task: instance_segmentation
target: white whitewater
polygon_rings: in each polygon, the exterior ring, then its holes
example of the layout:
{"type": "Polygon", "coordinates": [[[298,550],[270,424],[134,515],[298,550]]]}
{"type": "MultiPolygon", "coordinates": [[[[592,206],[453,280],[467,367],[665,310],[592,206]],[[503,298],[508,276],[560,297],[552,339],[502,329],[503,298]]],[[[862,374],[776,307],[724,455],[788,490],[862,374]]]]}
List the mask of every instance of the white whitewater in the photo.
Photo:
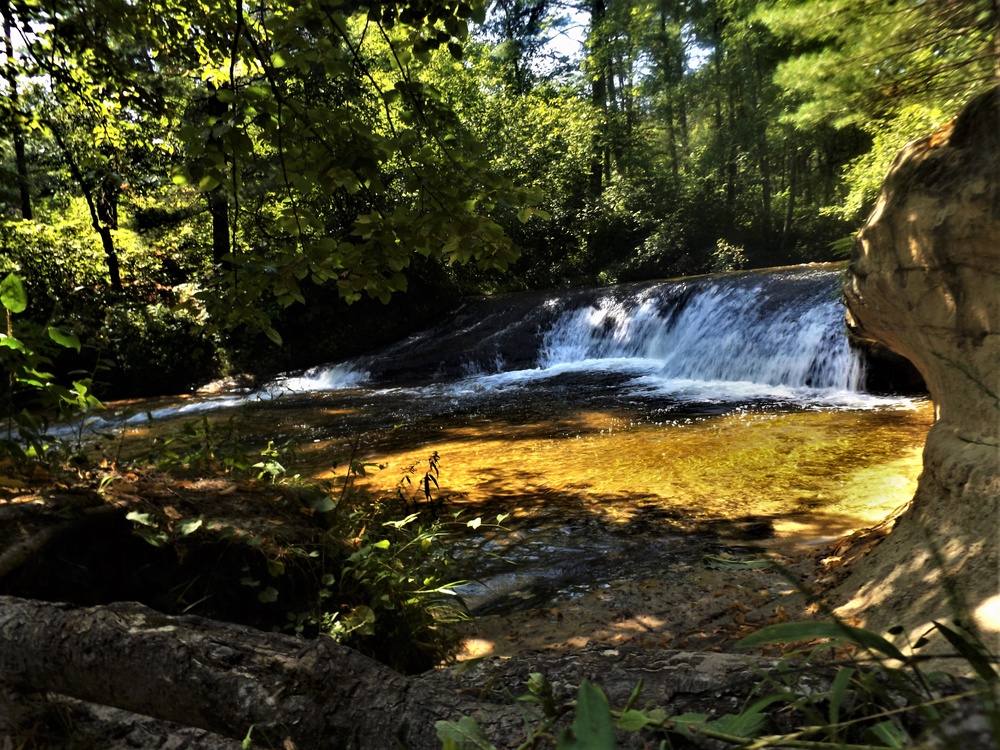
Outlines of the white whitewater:
{"type": "Polygon", "coordinates": [[[855,408],[882,405],[894,401],[863,394],[864,358],[849,344],[839,294],[839,271],[833,266],[805,266],[557,293],[524,307],[525,296],[484,301],[471,319],[445,320],[436,328],[362,359],[279,381],[270,389],[272,394],[358,387],[374,388],[398,387],[396,379],[380,376],[402,363],[425,361],[435,364],[405,390],[422,399],[457,398],[532,387],[531,383],[568,373],[614,373],[628,378],[622,387],[639,395],[667,396],[682,400],[732,401],[766,399],[855,408]],[[513,322],[509,311],[520,310],[513,322]]]}
{"type": "Polygon", "coordinates": [[[673,303],[664,304],[661,288],[648,289],[625,299],[607,296],[590,305],[565,312],[545,335],[538,366],[545,369],[582,362],[608,359],[643,360],[655,365],[655,374],[664,380],[755,383],[760,385],[860,391],[864,373],[860,356],[851,349],[844,328],[844,308],[823,285],[772,305],[773,285],[766,277],[757,283],[702,285],[673,303]]]}
{"type": "Polygon", "coordinates": [[[154,411],[155,418],[227,408],[251,401],[278,399],[296,394],[364,389],[367,394],[401,393],[427,404],[458,404],[464,400],[558,386],[560,376],[568,376],[571,389],[602,389],[611,397],[665,398],[671,401],[732,404],[763,399],[808,407],[861,409],[905,406],[910,400],[863,393],[864,365],[861,355],[852,349],[845,331],[844,309],[838,299],[839,273],[834,267],[805,266],[604,288],[484,300],[442,321],[437,327],[367,356],[281,378],[255,392],[202,398],[154,411]],[[431,363],[430,369],[410,369],[402,380],[392,374],[412,362],[431,363]],[[584,385],[578,377],[597,378],[584,385]]]}

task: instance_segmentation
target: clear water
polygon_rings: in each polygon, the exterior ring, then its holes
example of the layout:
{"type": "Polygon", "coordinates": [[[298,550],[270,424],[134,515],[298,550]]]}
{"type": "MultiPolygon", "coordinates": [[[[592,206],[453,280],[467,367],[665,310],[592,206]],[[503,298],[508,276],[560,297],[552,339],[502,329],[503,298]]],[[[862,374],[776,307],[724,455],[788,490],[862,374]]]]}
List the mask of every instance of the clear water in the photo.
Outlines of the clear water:
{"type": "MultiPolygon", "coordinates": [[[[507,532],[473,538],[473,546],[493,545],[518,567],[480,572],[480,579],[508,588],[548,581],[562,590],[595,585],[617,571],[599,564],[613,550],[620,565],[637,567],[680,553],[690,535],[706,535],[740,520],[765,520],[775,532],[761,543],[781,549],[827,540],[878,521],[912,497],[920,469],[922,444],[934,417],[928,401],[863,393],[863,362],[846,341],[835,270],[806,268],[776,273],[681,281],[551,297],[513,320],[488,325],[489,309],[465,323],[446,321],[434,331],[365,358],[283,379],[258,392],[141,405],[164,420],[211,414],[216,420],[233,416],[248,441],[292,439],[300,445],[293,471],[325,479],[341,477],[351,456],[383,467],[363,480],[373,492],[394,497],[400,478],[438,452],[442,470],[436,495],[449,511],[489,519],[508,512],[507,532]],[[450,376],[387,383],[381,374],[389,364],[422,358],[450,376]]],[[[139,438],[146,431],[144,415],[106,419],[139,438]]]]}

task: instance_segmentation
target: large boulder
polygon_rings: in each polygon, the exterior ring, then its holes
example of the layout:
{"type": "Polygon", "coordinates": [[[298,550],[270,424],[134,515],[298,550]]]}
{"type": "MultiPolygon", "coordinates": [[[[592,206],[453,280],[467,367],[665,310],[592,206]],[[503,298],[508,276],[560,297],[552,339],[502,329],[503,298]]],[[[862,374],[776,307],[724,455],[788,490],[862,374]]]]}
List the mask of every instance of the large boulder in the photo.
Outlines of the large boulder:
{"type": "Polygon", "coordinates": [[[977,96],[944,128],[907,146],[898,156],[885,181],[875,209],[857,238],[845,285],[849,323],[858,335],[876,340],[912,361],[924,378],[934,403],[936,419],[926,441],[923,470],[913,502],[884,542],[855,569],[836,595],[846,604],[838,610],[879,631],[898,624],[919,635],[934,621],[960,619],[972,622],[995,652],[1000,654],[1000,573],[997,551],[1000,540],[1000,87],[977,96]]]}

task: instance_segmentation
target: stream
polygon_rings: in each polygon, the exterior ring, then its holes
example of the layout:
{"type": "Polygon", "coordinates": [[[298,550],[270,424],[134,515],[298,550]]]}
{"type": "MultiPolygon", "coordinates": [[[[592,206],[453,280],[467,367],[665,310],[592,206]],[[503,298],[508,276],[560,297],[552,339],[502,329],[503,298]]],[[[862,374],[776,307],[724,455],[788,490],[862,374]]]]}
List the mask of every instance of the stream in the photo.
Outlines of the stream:
{"type": "Polygon", "coordinates": [[[511,611],[581,595],[626,576],[663,575],[674,566],[690,566],[707,554],[728,554],[748,546],[781,552],[817,545],[878,522],[912,497],[920,470],[922,446],[934,414],[926,398],[865,392],[865,358],[847,341],[835,267],[811,266],[618,287],[472,301],[433,329],[370,355],[282,379],[263,390],[146,402],[134,413],[120,409],[95,428],[113,426],[141,437],[148,428],[144,411],[165,420],[231,419],[246,440],[296,442],[295,473],[326,479],[343,478],[351,457],[370,465],[362,482],[388,498],[401,489],[417,503],[427,502],[416,487],[436,455],[440,472],[430,494],[441,515],[484,521],[463,543],[476,564],[462,593],[474,613],[511,611]]]}

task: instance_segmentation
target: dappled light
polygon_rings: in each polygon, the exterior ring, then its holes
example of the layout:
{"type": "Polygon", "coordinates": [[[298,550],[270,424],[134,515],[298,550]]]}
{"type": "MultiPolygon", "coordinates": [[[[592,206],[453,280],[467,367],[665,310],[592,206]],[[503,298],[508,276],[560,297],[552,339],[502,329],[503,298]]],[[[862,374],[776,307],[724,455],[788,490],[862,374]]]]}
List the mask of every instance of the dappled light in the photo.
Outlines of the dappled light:
{"type": "Polygon", "coordinates": [[[561,506],[559,512],[595,514],[609,521],[625,522],[636,516],[638,502],[678,511],[690,520],[763,516],[776,519],[778,535],[789,542],[833,537],[875,523],[912,496],[920,466],[920,446],[932,419],[929,403],[909,412],[786,412],[730,415],[650,422],[637,415],[596,412],[525,426],[492,419],[454,428],[439,424],[409,432],[410,445],[398,445],[403,435],[390,439],[390,445],[364,452],[364,460],[386,465],[384,469],[366,479],[370,486],[391,494],[401,468],[417,462],[433,449],[442,456],[443,468],[440,491],[457,507],[510,498],[516,511],[524,509],[530,497],[561,506]]]}
{"type": "MultiPolygon", "coordinates": [[[[933,420],[933,404],[918,399],[876,409],[815,409],[770,403],[681,405],[669,400],[603,396],[603,405],[593,405],[589,380],[565,376],[559,386],[538,392],[525,390],[433,408],[405,392],[356,390],[286,396],[276,401],[248,401],[236,413],[211,413],[201,418],[221,431],[236,429],[250,443],[281,439],[295,442],[291,472],[333,483],[338,498],[351,465],[363,467],[350,485],[397,507],[399,516],[416,510],[459,522],[453,528],[463,577],[471,583],[458,589],[477,619],[468,629],[460,658],[518,653],[527,648],[575,648],[587,642],[702,648],[740,635],[745,611],[772,603],[764,617],[772,620],[804,613],[799,603],[774,604],[797,591],[779,571],[763,569],[756,561],[813,553],[854,530],[873,526],[910,501],[921,469],[921,447],[933,420]],[[440,471],[426,496],[420,481],[436,453],[440,471]],[[720,624],[692,629],[696,623],[720,624]]],[[[134,435],[148,437],[148,426],[138,424],[134,435]]],[[[825,565],[834,573],[840,564],[832,557],[825,565]]]]}
{"type": "Polygon", "coordinates": [[[985,747],[999,742],[1000,510],[1000,89],[997,85],[1000,0],[595,0],[577,5],[543,0],[262,0],[5,2],[0,18],[0,748],[102,747],[495,749],[644,746],[985,747]]]}

